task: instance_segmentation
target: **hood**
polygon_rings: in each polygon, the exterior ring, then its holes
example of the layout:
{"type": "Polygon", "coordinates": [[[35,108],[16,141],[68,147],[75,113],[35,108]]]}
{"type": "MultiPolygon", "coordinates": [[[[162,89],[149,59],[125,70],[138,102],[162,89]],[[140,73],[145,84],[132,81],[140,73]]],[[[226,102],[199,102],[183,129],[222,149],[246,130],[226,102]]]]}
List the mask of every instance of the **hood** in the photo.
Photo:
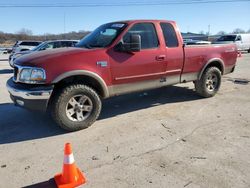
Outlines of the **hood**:
{"type": "Polygon", "coordinates": [[[31,50],[28,50],[24,51],[18,52],[13,55],[16,55],[18,54],[23,55],[28,54],[34,52],[31,50]]]}
{"type": "Polygon", "coordinates": [[[96,50],[97,49],[92,49],[78,48],[73,47],[69,48],[60,48],[51,50],[39,51],[31,53],[29,51],[29,53],[25,55],[20,57],[21,58],[16,59],[15,64],[23,66],[38,66],[46,62],[51,62],[49,63],[55,62],[59,59],[64,59],[68,57],[72,57],[80,53],[84,53],[96,50]]]}

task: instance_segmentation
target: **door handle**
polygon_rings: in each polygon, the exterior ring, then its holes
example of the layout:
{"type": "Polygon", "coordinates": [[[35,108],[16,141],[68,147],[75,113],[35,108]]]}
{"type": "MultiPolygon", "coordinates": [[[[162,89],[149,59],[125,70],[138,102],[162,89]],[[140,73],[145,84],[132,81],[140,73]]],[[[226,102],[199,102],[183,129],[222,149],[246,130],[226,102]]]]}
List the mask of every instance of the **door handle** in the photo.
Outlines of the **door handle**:
{"type": "Polygon", "coordinates": [[[164,61],[166,57],[166,55],[158,55],[160,56],[156,56],[156,60],[159,61],[164,61]]]}

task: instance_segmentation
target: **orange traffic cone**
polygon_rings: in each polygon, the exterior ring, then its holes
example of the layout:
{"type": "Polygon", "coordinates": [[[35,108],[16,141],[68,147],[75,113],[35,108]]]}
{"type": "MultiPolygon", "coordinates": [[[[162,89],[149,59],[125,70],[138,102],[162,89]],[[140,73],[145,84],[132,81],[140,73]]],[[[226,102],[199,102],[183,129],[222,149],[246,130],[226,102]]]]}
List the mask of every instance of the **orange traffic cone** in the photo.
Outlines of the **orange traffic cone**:
{"type": "Polygon", "coordinates": [[[64,152],[64,157],[63,170],[61,174],[58,174],[54,176],[54,178],[56,182],[58,188],[73,188],[83,184],[87,181],[86,180],[82,172],[76,167],[72,151],[72,148],[70,143],[66,143],[65,145],[64,152]]]}

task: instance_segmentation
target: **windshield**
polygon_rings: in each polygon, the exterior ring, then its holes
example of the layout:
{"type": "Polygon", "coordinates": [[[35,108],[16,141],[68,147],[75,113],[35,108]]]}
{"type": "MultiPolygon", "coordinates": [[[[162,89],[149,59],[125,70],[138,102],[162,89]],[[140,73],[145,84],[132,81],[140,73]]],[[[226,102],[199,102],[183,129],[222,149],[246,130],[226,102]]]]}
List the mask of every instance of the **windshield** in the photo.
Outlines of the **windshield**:
{"type": "Polygon", "coordinates": [[[76,47],[91,48],[103,48],[109,46],[124,29],[126,26],[126,24],[124,23],[107,23],[109,24],[105,24],[99,27],[91,33],[85,37],[78,43],[77,42],[76,47]]]}
{"type": "Polygon", "coordinates": [[[236,35],[228,35],[224,36],[222,36],[216,41],[235,41],[236,37],[236,35]]]}

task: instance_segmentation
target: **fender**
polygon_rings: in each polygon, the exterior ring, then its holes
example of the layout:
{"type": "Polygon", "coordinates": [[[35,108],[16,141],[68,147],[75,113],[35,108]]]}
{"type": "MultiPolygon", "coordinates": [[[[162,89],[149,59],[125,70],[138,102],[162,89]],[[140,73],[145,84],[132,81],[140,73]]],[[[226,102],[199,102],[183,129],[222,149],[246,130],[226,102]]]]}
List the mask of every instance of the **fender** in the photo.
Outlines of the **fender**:
{"type": "Polygon", "coordinates": [[[217,62],[221,65],[222,69],[222,76],[224,73],[225,65],[223,60],[219,58],[213,58],[209,60],[205,65],[200,72],[198,76],[199,81],[200,80],[202,75],[205,70],[211,63],[216,62],[217,62]]]}
{"type": "Polygon", "coordinates": [[[105,98],[109,97],[109,93],[108,88],[104,80],[97,74],[93,72],[85,70],[76,70],[72,71],[66,72],[62,74],[55,78],[52,82],[53,84],[57,83],[66,78],[73,76],[88,76],[94,79],[101,85],[102,89],[104,92],[104,98],[105,98]]]}

